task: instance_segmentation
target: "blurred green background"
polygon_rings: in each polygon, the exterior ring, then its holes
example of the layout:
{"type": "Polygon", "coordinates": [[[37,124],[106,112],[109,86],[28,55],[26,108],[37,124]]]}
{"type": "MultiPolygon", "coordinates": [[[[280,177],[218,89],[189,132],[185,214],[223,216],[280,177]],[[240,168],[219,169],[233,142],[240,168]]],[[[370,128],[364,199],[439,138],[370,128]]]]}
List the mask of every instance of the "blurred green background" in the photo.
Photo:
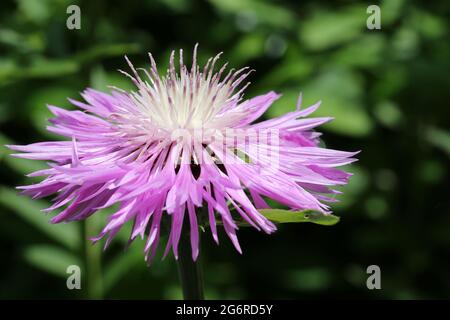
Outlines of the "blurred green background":
{"type": "Polygon", "coordinates": [[[195,43],[200,42],[200,63],[220,51],[224,51],[223,59],[235,67],[249,66],[255,69],[246,98],[274,89],[284,95],[265,115],[271,117],[293,110],[299,91],[303,92],[305,105],[322,100],[322,106],[316,114],[334,116],[336,120],[321,129],[328,148],[361,151],[360,161],[349,169],[354,175],[334,209],[342,222],[332,227],[304,224],[284,225],[271,237],[245,227],[239,233],[245,255],[240,256],[222,234],[220,248],[214,244],[208,233],[203,238],[202,249],[207,298],[325,298],[336,297],[406,299],[411,298],[448,298],[450,294],[450,226],[449,181],[450,131],[449,121],[450,69],[449,1],[428,1],[423,4],[412,1],[391,0],[378,2],[352,1],[163,0],[123,1],[19,0],[0,3],[0,298],[181,298],[176,269],[172,256],[161,262],[158,258],[149,269],[144,262],[140,240],[125,251],[127,233],[123,232],[105,253],[101,245],[91,246],[86,238],[97,234],[108,212],[97,215],[84,222],[53,226],[39,210],[48,206],[47,200],[33,201],[18,194],[13,186],[31,183],[24,175],[45,165],[9,157],[5,143],[29,143],[56,138],[44,130],[49,115],[46,103],[71,108],[65,97],[79,98],[79,92],[89,86],[106,91],[108,83],[130,90],[131,84],[116,69],[127,69],[123,56],[127,54],[137,66],[148,65],[146,52],[151,51],[164,66],[171,49],[183,48],[188,59],[195,43]],[[66,267],[72,264],[82,265],[82,290],[69,291],[66,287],[66,267]],[[382,290],[366,289],[366,267],[373,264],[381,266],[382,290]],[[382,30],[366,29],[367,6],[371,4],[380,4],[382,30]],[[81,9],[81,30],[68,30],[66,7],[77,3],[81,9]]]}

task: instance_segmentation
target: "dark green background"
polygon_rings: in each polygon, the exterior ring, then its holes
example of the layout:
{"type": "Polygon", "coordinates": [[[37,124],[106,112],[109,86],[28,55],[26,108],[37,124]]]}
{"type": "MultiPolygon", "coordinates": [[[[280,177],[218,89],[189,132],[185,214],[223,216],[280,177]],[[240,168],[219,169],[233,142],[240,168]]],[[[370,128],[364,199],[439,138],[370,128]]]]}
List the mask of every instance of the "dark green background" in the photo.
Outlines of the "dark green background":
{"type": "MultiPolygon", "coordinates": [[[[235,67],[249,66],[255,69],[246,98],[273,90],[284,94],[265,115],[271,117],[293,110],[299,92],[303,91],[305,104],[323,101],[317,115],[335,116],[335,121],[321,128],[327,147],[346,150],[362,150],[359,162],[348,169],[355,174],[334,209],[342,222],[332,227],[304,224],[283,225],[272,237],[247,228],[238,232],[244,252],[241,257],[222,234],[220,247],[215,246],[209,234],[203,236],[202,253],[207,298],[306,298],[343,297],[399,299],[412,298],[448,298],[450,293],[450,235],[449,178],[450,134],[449,128],[450,72],[449,0],[422,2],[391,0],[378,2],[350,1],[165,0],[129,1],[16,0],[0,2],[0,143],[27,143],[55,139],[44,128],[49,114],[45,103],[71,108],[65,97],[79,98],[79,92],[89,86],[106,91],[109,83],[130,90],[130,82],[115,70],[128,68],[123,58],[126,53],[137,66],[148,66],[147,52],[151,51],[162,66],[166,65],[170,49],[184,48],[188,59],[195,43],[199,42],[200,61],[204,63],[209,56],[224,50],[223,60],[235,67]],[[66,7],[75,2],[81,7],[81,30],[67,30],[66,25],[66,7]],[[382,289],[370,291],[366,287],[366,267],[373,264],[381,267],[382,289]],[[382,29],[371,31],[366,28],[368,4],[381,5],[382,29]]],[[[18,195],[13,186],[31,183],[24,175],[45,165],[11,158],[7,149],[0,146],[0,298],[181,298],[173,257],[157,261],[147,270],[142,254],[142,242],[136,241],[128,251],[124,250],[127,235],[124,231],[104,254],[100,245],[92,247],[85,239],[96,234],[105,221],[106,211],[84,222],[53,226],[39,210],[47,205],[46,200],[34,201],[18,195]],[[71,264],[83,266],[82,291],[66,290],[66,267],[71,264]]]]}

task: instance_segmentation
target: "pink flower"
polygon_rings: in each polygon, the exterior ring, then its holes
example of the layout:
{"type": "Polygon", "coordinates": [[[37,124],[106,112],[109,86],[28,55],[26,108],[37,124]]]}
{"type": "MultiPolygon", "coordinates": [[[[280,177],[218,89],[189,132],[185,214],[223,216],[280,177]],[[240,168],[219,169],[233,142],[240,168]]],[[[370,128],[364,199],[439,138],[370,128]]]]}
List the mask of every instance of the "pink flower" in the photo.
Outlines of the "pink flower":
{"type": "Polygon", "coordinates": [[[241,85],[251,71],[246,68],[225,73],[226,65],[214,73],[214,66],[220,55],[210,59],[202,71],[197,64],[195,47],[191,69],[184,65],[181,49],[178,74],[175,68],[174,51],[171,55],[169,69],[166,76],[160,77],[154,60],[150,54],[151,66],[149,70],[136,70],[128,60],[132,72],[128,75],[137,87],[136,91],[128,92],[115,88],[108,94],[87,88],[82,94],[85,102],[69,101],[82,110],[70,111],[53,106],[48,107],[54,115],[48,130],[71,140],[34,143],[26,146],[8,146],[13,150],[24,152],[13,156],[30,159],[50,161],[48,169],[35,172],[29,176],[47,176],[42,182],[18,188],[37,199],[57,193],[52,206],[44,211],[62,210],[50,220],[55,223],[85,219],[100,209],[120,203],[118,210],[110,216],[106,225],[95,241],[107,236],[105,247],[126,222],[134,222],[130,241],[139,236],[146,239],[145,258],[153,257],[159,242],[162,220],[170,221],[170,232],[165,254],[171,249],[178,259],[178,244],[183,227],[189,228],[193,260],[197,258],[199,250],[199,222],[207,221],[214,239],[218,243],[217,224],[221,224],[237,250],[241,250],[236,234],[236,219],[242,220],[267,233],[275,232],[276,226],[256,210],[269,207],[264,198],[273,199],[293,209],[313,209],[328,213],[330,208],[322,202],[334,201],[332,194],[339,193],[329,187],[347,183],[349,174],[334,168],[352,162],[354,153],[326,149],[318,146],[319,133],[312,130],[332,118],[304,118],[317,110],[319,103],[301,111],[300,100],[296,110],[277,118],[254,123],[280,95],[272,92],[243,101],[242,94],[247,85],[241,85]]]}

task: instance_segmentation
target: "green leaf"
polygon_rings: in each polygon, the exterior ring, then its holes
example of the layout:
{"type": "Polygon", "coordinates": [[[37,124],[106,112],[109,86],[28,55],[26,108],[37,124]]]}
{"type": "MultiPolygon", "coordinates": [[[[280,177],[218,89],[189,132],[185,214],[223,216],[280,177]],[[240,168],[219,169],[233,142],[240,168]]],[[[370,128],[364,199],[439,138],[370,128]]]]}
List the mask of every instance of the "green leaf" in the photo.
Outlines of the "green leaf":
{"type": "Polygon", "coordinates": [[[96,60],[101,58],[110,57],[121,56],[127,54],[129,55],[135,53],[140,52],[141,48],[140,44],[134,43],[118,43],[114,44],[107,44],[97,45],[93,46],[86,50],[76,54],[73,58],[77,62],[82,64],[96,60]]]}
{"type": "MultiPolygon", "coordinates": [[[[404,10],[405,2],[405,0],[385,0],[381,2],[381,7],[383,26],[385,25],[389,25],[395,22],[406,10],[404,10]]],[[[422,20],[421,23],[423,22],[422,20]]]]}
{"type": "MultiPolygon", "coordinates": [[[[280,87],[283,85],[291,83],[298,83],[300,85],[302,80],[311,75],[314,69],[314,63],[312,59],[295,49],[288,49],[285,56],[275,68],[265,74],[259,82],[259,86],[269,89],[275,87],[280,87]]],[[[297,97],[300,89],[297,90],[297,97]]]]}
{"type": "Polygon", "coordinates": [[[404,118],[401,113],[400,109],[394,102],[387,100],[383,100],[376,104],[373,112],[378,121],[384,125],[391,128],[395,128],[401,123],[404,118]]]}
{"type": "MultiPolygon", "coordinates": [[[[305,93],[303,96],[303,104],[305,107],[313,104],[320,100],[322,101],[321,107],[314,113],[314,116],[329,116],[334,118],[334,120],[320,127],[319,130],[328,130],[343,135],[354,137],[363,137],[369,135],[373,129],[373,122],[368,113],[363,102],[363,82],[360,74],[345,68],[330,68],[309,81],[301,90],[305,93]]],[[[275,106],[268,109],[267,114],[269,118],[279,116],[293,110],[299,93],[298,87],[288,90],[284,90],[283,96],[276,102],[275,106]]]]}
{"type": "Polygon", "coordinates": [[[105,292],[107,292],[122,278],[129,273],[131,269],[144,259],[143,258],[141,250],[137,250],[133,247],[128,249],[127,251],[119,255],[112,261],[106,266],[104,274],[103,284],[105,292]]]}
{"type": "Polygon", "coordinates": [[[310,291],[314,291],[323,290],[330,286],[332,279],[332,275],[330,271],[324,268],[318,267],[315,267],[298,270],[293,270],[288,273],[285,279],[286,286],[291,288],[295,290],[310,291]]]}
{"type": "Polygon", "coordinates": [[[314,210],[293,211],[280,209],[261,209],[257,210],[268,219],[274,222],[279,223],[288,223],[311,222],[316,224],[325,225],[333,225],[339,222],[340,218],[336,216],[331,214],[327,214],[314,210]]]}
{"type": "Polygon", "coordinates": [[[127,77],[123,76],[120,72],[116,71],[112,72],[106,72],[100,63],[92,68],[90,75],[90,79],[91,87],[98,90],[107,92],[111,91],[111,86],[117,87],[126,90],[130,91],[135,89],[134,85],[127,77]]]}
{"type": "Polygon", "coordinates": [[[265,37],[260,33],[253,33],[248,35],[244,36],[237,40],[232,50],[228,53],[228,58],[236,64],[245,64],[249,61],[262,55],[264,50],[265,37]]]}
{"type": "Polygon", "coordinates": [[[239,149],[234,149],[233,152],[234,154],[246,163],[248,164],[252,162],[249,155],[243,151],[239,149]]]}
{"type": "Polygon", "coordinates": [[[266,1],[246,0],[229,0],[225,1],[215,0],[209,0],[212,5],[220,11],[225,13],[238,14],[244,12],[250,12],[254,13],[258,20],[265,24],[272,26],[270,27],[287,29],[295,25],[295,16],[292,11],[288,10],[285,8],[266,1]]]}
{"type": "Polygon", "coordinates": [[[450,155],[450,132],[435,127],[431,127],[427,129],[426,133],[426,137],[429,142],[436,147],[444,151],[449,155],[450,155]]]}
{"type": "Polygon", "coordinates": [[[366,168],[361,166],[357,164],[354,164],[341,167],[342,170],[352,172],[353,174],[349,181],[345,186],[340,186],[336,188],[345,194],[345,196],[338,197],[340,201],[333,204],[333,208],[336,212],[345,210],[355,203],[360,199],[362,194],[367,190],[371,182],[371,177],[369,173],[366,168]]]}
{"type": "Polygon", "coordinates": [[[332,61],[332,65],[340,65],[352,67],[360,67],[367,68],[372,67],[379,68],[380,64],[383,60],[383,53],[386,47],[386,38],[379,34],[372,33],[364,36],[351,42],[351,43],[343,47],[336,53],[332,61]]]}
{"type": "Polygon", "coordinates": [[[74,73],[78,71],[80,66],[74,60],[70,59],[56,59],[50,60],[42,58],[34,59],[31,66],[22,70],[22,74],[17,75],[20,77],[31,78],[51,78],[58,77],[74,73]]]}
{"type": "MultiPolygon", "coordinates": [[[[46,168],[46,165],[42,162],[26,159],[14,158],[9,155],[16,152],[8,149],[5,145],[13,145],[16,143],[4,135],[0,133],[0,165],[6,164],[10,168],[23,175],[46,168]]],[[[41,180],[41,177],[29,177],[30,181],[36,181],[41,180]]]]}
{"type": "MultiPolygon", "coordinates": [[[[0,60],[0,85],[3,85],[9,82],[11,77],[12,77],[19,72],[20,72],[18,67],[15,62],[12,58],[7,58],[1,57],[0,60]]],[[[0,30],[0,43],[1,45],[4,41],[2,33],[2,30],[0,30]]]]}
{"type": "Polygon", "coordinates": [[[78,248],[81,242],[80,235],[78,231],[78,226],[74,224],[62,224],[54,225],[49,222],[49,218],[39,211],[49,206],[45,202],[37,200],[32,200],[24,196],[20,196],[15,190],[11,190],[5,187],[0,187],[0,204],[8,208],[51,238],[55,240],[69,248],[74,249],[78,248]]]}
{"type": "Polygon", "coordinates": [[[338,10],[319,10],[303,23],[299,31],[300,39],[308,49],[315,50],[322,50],[337,46],[349,41],[357,37],[363,32],[367,30],[366,25],[366,21],[367,15],[365,6],[358,5],[354,5],[338,10]]]}
{"type": "Polygon", "coordinates": [[[411,15],[412,24],[417,31],[422,35],[427,38],[432,39],[436,39],[441,37],[445,35],[446,31],[446,24],[443,18],[437,15],[433,15],[425,11],[414,9],[411,15]]]}
{"type": "Polygon", "coordinates": [[[46,105],[54,105],[59,107],[68,109],[73,108],[66,98],[71,97],[73,98],[78,96],[77,90],[74,89],[69,86],[55,84],[50,86],[43,86],[38,90],[33,92],[26,97],[25,105],[30,118],[30,123],[39,131],[44,135],[52,139],[61,139],[61,136],[59,136],[46,130],[46,126],[49,124],[48,119],[54,117],[46,105]]]}
{"type": "Polygon", "coordinates": [[[19,0],[18,3],[19,11],[27,20],[40,24],[46,21],[50,18],[51,13],[50,9],[51,5],[50,1],[43,1],[23,0],[19,0]]]}
{"type": "Polygon", "coordinates": [[[47,272],[51,273],[55,275],[63,277],[67,277],[66,271],[68,266],[72,265],[76,265],[81,267],[81,262],[79,258],[71,253],[63,249],[56,246],[48,245],[34,245],[25,249],[24,254],[24,258],[32,265],[47,272]]]}

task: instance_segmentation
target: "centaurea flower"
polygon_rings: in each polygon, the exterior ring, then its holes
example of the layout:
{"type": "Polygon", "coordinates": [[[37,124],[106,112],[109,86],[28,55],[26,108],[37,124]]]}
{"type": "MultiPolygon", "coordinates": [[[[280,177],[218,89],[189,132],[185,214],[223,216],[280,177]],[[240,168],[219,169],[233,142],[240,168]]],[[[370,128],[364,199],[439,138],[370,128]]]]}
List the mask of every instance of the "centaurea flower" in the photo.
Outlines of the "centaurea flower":
{"type": "Polygon", "coordinates": [[[247,68],[226,72],[226,64],[216,72],[214,68],[220,54],[208,60],[205,67],[199,69],[195,47],[192,68],[184,64],[181,49],[179,56],[179,67],[177,72],[174,52],[172,52],[166,76],[160,76],[155,61],[150,53],[150,69],[135,69],[127,58],[131,72],[126,74],[136,86],[136,91],[128,92],[113,87],[109,94],[87,88],[82,94],[85,102],[70,100],[79,110],[69,111],[53,106],[48,107],[56,117],[50,120],[49,131],[68,138],[67,141],[38,142],[25,146],[8,146],[23,153],[14,156],[30,159],[50,161],[48,169],[35,172],[29,176],[47,176],[41,183],[20,187],[25,194],[38,198],[58,194],[46,212],[62,210],[51,219],[52,223],[80,220],[87,218],[101,209],[119,204],[118,210],[108,217],[108,222],[95,241],[106,237],[106,247],[124,224],[133,221],[130,241],[138,237],[145,239],[145,257],[151,259],[154,255],[160,238],[162,221],[166,218],[171,224],[165,255],[172,249],[177,259],[180,235],[185,228],[189,229],[192,257],[196,261],[199,251],[199,224],[207,223],[214,239],[218,243],[218,223],[222,226],[237,250],[242,252],[236,234],[238,220],[243,221],[264,232],[273,233],[277,227],[257,210],[269,207],[265,199],[272,199],[294,210],[311,209],[328,213],[330,208],[323,202],[334,201],[334,194],[339,192],[329,188],[347,183],[349,174],[334,168],[352,162],[354,153],[326,149],[318,146],[318,134],[313,128],[332,120],[328,117],[316,118],[305,118],[319,108],[319,103],[305,109],[300,108],[300,100],[296,110],[274,119],[256,122],[279,96],[274,91],[243,101],[244,82],[251,71],[247,68]]]}

